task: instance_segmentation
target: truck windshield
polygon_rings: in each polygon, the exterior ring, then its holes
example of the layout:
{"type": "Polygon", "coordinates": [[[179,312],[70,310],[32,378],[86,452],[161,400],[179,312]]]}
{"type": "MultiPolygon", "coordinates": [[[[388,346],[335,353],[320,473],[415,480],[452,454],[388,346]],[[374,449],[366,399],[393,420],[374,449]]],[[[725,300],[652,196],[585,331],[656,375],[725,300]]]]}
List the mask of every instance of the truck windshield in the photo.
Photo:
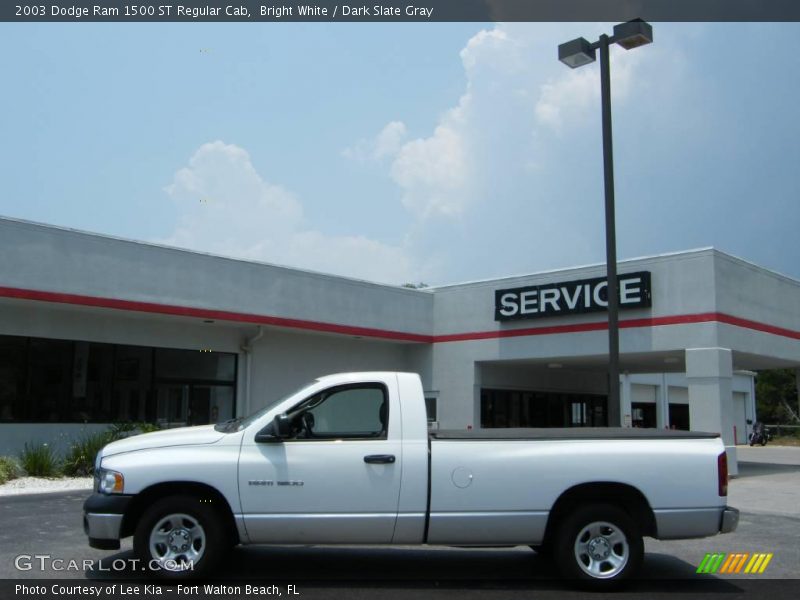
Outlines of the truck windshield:
{"type": "Polygon", "coordinates": [[[281,403],[292,396],[299,394],[317,384],[319,380],[314,380],[300,388],[272,402],[258,411],[246,417],[238,417],[215,425],[215,430],[224,433],[234,433],[242,430],[271,410],[275,406],[281,403]]]}

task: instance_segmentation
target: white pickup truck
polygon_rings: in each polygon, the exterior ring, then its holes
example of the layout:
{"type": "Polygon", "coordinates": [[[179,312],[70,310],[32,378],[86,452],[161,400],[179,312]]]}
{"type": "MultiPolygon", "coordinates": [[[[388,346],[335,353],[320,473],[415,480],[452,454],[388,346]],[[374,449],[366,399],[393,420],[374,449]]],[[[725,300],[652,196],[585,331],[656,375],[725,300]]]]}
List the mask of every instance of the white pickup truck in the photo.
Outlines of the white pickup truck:
{"type": "Polygon", "coordinates": [[[111,443],[96,456],[95,493],[84,504],[84,527],[92,548],[119,549],[120,539],[132,535],[135,555],[146,564],[162,569],[161,576],[180,578],[207,574],[234,544],[361,544],[489,546],[527,545],[552,555],[565,576],[603,587],[634,575],[643,557],[643,535],[666,539],[704,537],[735,530],[739,511],[726,506],[728,462],[718,434],[617,428],[526,429],[429,432],[420,377],[411,373],[377,372],[324,376],[250,417],[219,424],[143,434],[111,443]]]}

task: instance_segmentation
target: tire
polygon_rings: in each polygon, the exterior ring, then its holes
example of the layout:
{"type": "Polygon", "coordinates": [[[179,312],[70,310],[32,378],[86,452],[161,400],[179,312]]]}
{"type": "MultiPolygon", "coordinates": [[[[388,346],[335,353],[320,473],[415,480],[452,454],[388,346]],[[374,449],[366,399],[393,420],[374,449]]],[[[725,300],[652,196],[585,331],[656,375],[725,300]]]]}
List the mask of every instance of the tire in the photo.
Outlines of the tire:
{"type": "Polygon", "coordinates": [[[212,505],[203,503],[199,497],[187,495],[161,498],[144,512],[135,530],[133,544],[135,554],[145,568],[164,579],[180,580],[206,576],[217,566],[229,544],[222,518],[212,505]]]}
{"type": "Polygon", "coordinates": [[[554,556],[563,576],[578,583],[580,587],[596,590],[607,590],[618,586],[638,572],[643,558],[644,548],[640,528],[627,513],[613,505],[581,505],[565,517],[558,527],[554,545],[554,556]]]}
{"type": "Polygon", "coordinates": [[[760,444],[762,447],[767,445],[768,440],[766,436],[766,435],[762,437],[760,441],[760,444]]]}

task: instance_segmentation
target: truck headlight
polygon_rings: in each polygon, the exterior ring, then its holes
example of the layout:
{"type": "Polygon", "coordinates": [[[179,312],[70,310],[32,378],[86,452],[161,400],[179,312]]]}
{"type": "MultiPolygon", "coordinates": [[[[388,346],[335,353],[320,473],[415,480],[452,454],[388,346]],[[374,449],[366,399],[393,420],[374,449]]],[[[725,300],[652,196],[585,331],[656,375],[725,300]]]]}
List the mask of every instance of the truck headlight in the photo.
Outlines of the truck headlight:
{"type": "Polygon", "coordinates": [[[122,474],[118,472],[108,469],[100,468],[95,470],[95,488],[97,492],[108,494],[120,494],[124,492],[124,478],[122,474]]]}

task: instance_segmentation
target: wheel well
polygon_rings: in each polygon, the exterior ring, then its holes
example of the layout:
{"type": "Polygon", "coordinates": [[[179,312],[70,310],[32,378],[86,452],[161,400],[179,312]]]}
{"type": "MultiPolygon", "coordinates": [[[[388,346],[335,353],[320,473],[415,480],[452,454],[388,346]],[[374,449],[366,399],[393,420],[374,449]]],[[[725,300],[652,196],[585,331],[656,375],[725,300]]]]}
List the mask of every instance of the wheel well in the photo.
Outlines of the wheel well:
{"type": "Polygon", "coordinates": [[[121,537],[126,537],[134,534],[137,524],[147,508],[160,499],[168,496],[179,495],[196,497],[201,501],[210,503],[222,518],[234,544],[240,543],[238,532],[231,507],[224,496],[216,489],[209,485],[196,482],[178,482],[159,483],[144,489],[133,497],[125,512],[123,519],[121,531],[121,537]]]}
{"type": "Polygon", "coordinates": [[[639,526],[643,535],[648,536],[656,536],[656,527],[654,514],[645,496],[636,488],[631,485],[613,482],[594,482],[575,486],[563,492],[556,501],[549,515],[545,532],[545,543],[549,542],[555,533],[560,521],[578,506],[598,504],[611,504],[624,510],[639,526]]]}

